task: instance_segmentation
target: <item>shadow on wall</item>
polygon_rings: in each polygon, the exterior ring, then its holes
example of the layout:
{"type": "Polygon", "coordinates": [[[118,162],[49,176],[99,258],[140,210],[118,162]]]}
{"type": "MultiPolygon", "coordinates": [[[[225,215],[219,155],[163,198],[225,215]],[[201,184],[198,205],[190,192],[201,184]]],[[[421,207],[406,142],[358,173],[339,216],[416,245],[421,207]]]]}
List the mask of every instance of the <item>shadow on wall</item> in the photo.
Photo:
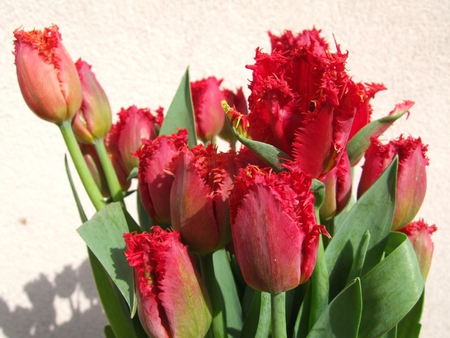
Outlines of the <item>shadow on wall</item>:
{"type": "Polygon", "coordinates": [[[102,337],[104,327],[107,323],[100,304],[89,263],[86,259],[76,271],[72,267],[66,266],[63,271],[56,276],[52,283],[43,273],[37,279],[25,284],[24,290],[32,305],[28,308],[17,306],[12,312],[4,300],[0,298],[0,327],[6,337],[13,338],[38,337],[62,337],[66,338],[77,337],[102,337]],[[63,315],[66,319],[58,319],[61,311],[56,309],[63,305],[68,308],[63,315]]]}

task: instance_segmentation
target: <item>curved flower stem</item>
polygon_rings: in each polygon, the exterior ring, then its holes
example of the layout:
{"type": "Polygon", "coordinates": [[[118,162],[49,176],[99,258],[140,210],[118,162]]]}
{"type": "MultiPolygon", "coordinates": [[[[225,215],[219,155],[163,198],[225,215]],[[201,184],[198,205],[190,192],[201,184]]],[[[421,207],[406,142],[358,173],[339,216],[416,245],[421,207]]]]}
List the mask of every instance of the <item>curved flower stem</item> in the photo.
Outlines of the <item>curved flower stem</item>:
{"type": "Polygon", "coordinates": [[[94,146],[96,150],[100,160],[106,179],[110,192],[112,198],[114,202],[123,202],[123,195],[121,187],[116,174],[115,170],[109,157],[103,139],[99,139],[95,141],[94,146]]]}
{"type": "Polygon", "coordinates": [[[287,337],[286,325],[285,306],[285,292],[282,292],[278,294],[271,294],[271,308],[272,330],[272,338],[283,338],[287,337]]]}
{"type": "Polygon", "coordinates": [[[71,121],[64,121],[59,127],[67,147],[70,155],[74,164],[85,189],[88,195],[96,210],[99,210],[106,206],[106,204],[90,172],[79,147],[72,129],[71,125],[71,121]]]}

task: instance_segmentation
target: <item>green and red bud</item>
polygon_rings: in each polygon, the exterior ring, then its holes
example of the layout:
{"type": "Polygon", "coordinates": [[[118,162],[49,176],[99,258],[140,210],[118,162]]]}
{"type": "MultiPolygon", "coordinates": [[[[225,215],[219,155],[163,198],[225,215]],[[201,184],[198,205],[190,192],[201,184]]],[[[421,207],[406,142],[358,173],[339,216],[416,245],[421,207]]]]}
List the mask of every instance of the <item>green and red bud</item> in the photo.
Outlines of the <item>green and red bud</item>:
{"type": "Polygon", "coordinates": [[[63,45],[58,26],[54,25],[41,31],[37,30],[26,32],[18,28],[14,32],[15,39],[14,43],[15,49],[14,53],[18,82],[24,99],[30,109],[39,117],[45,120],[59,125],[66,121],[70,121],[79,109],[82,103],[82,90],[80,80],[75,65],[63,45]]]}
{"type": "Polygon", "coordinates": [[[75,64],[80,78],[83,94],[82,106],[73,119],[72,126],[74,133],[78,141],[85,144],[94,144],[95,140],[104,139],[111,128],[112,119],[111,108],[106,94],[94,75],[89,64],[79,59],[75,64]]]}

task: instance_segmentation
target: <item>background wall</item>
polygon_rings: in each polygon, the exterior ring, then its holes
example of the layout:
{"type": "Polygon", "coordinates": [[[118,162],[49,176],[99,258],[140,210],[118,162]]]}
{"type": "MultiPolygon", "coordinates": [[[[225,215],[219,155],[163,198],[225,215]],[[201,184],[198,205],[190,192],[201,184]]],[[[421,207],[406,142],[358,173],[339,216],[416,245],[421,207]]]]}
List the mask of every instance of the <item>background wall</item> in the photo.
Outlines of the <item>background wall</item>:
{"type": "MultiPolygon", "coordinates": [[[[64,170],[65,149],[58,128],[35,117],[23,102],[17,83],[13,58],[12,31],[18,27],[42,29],[53,23],[58,24],[66,47],[74,60],[81,57],[89,63],[108,94],[114,112],[134,104],[155,109],[162,105],[167,109],[185,69],[189,64],[193,81],[212,74],[224,80],[223,85],[229,88],[246,87],[252,74],[244,66],[253,63],[254,51],[258,46],[269,52],[268,30],[280,34],[285,28],[297,32],[314,26],[323,30],[324,35],[331,43],[334,37],[344,50],[350,50],[347,68],[357,81],[382,82],[389,88],[373,100],[375,118],[384,116],[400,101],[410,99],[416,102],[409,119],[399,121],[386,136],[385,140],[403,133],[419,136],[429,145],[429,186],[426,199],[419,215],[440,228],[434,237],[435,255],[427,286],[426,308],[423,318],[423,337],[447,337],[450,325],[447,319],[450,276],[449,261],[449,226],[446,221],[450,186],[447,173],[449,140],[450,76],[450,1],[424,1],[298,1],[217,1],[183,0],[167,1],[94,0],[62,1],[3,0],[0,5],[1,20],[0,25],[0,145],[0,337],[101,337],[105,321],[93,284],[84,243],[75,232],[79,221],[64,170]]],[[[83,200],[89,215],[94,214],[84,194],[83,200]]]]}

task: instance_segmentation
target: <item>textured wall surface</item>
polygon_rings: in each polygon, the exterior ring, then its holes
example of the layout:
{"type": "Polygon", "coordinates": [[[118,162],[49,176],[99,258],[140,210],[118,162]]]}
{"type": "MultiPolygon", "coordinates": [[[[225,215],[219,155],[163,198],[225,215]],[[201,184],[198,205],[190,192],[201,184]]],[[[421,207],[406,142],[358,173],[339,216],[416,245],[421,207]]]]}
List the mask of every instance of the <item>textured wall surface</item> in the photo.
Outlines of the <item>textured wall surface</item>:
{"type": "MultiPolygon", "coordinates": [[[[80,57],[89,62],[108,95],[114,112],[133,104],[148,108],[168,107],[185,69],[189,64],[193,81],[212,74],[225,79],[223,83],[227,88],[246,87],[252,74],[244,66],[252,63],[256,46],[269,51],[268,30],[280,34],[285,28],[297,32],[314,26],[321,29],[328,41],[333,41],[333,35],[343,50],[349,50],[348,69],[357,81],[382,82],[389,89],[378,94],[373,102],[375,117],[385,116],[398,102],[408,99],[416,102],[409,119],[399,121],[386,135],[386,139],[403,133],[421,137],[429,146],[430,165],[428,169],[429,185],[426,198],[419,216],[440,227],[434,237],[435,256],[427,284],[426,306],[423,318],[423,337],[447,337],[450,327],[448,317],[450,225],[446,223],[450,187],[447,166],[449,162],[450,54],[450,1],[393,1],[286,1],[181,1],[81,0],[77,1],[3,0],[0,5],[0,77],[0,194],[0,337],[101,337],[106,320],[97,299],[84,244],[75,231],[80,223],[65,174],[64,161],[65,148],[58,128],[35,117],[23,101],[18,87],[13,59],[12,31],[18,27],[41,29],[53,23],[58,24],[66,47],[75,61],[80,57]]],[[[94,214],[86,196],[81,195],[89,215],[94,214]]]]}

